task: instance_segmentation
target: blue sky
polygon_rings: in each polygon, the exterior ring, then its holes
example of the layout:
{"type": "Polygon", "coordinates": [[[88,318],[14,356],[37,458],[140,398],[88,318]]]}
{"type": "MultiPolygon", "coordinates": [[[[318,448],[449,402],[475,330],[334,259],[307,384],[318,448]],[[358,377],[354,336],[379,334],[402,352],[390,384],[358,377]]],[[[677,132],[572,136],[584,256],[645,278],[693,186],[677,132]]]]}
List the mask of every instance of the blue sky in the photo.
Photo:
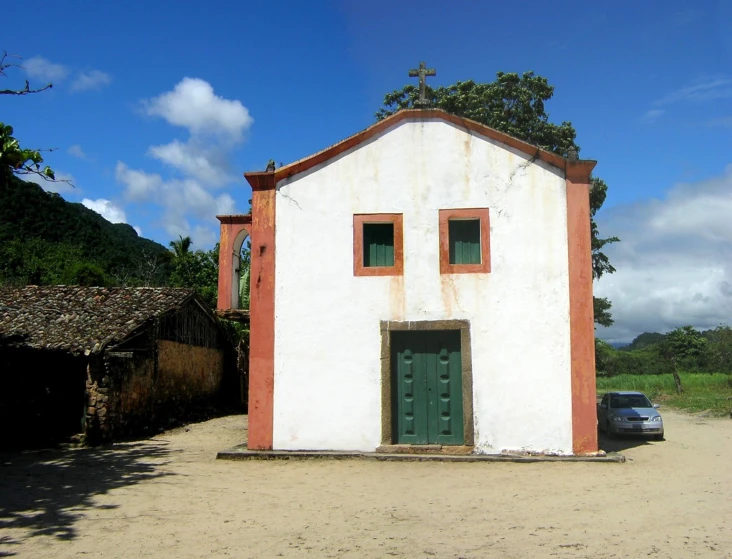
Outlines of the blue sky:
{"type": "Polygon", "coordinates": [[[54,81],[54,89],[35,96],[0,98],[0,119],[13,125],[24,146],[58,148],[46,159],[62,176],[73,177],[74,189],[60,187],[65,198],[83,202],[107,217],[137,226],[143,235],[165,244],[179,234],[192,235],[196,248],[209,248],[218,237],[215,213],[246,212],[250,192],[241,172],[263,169],[270,157],[284,164],[313,153],[371,124],[385,93],[410,82],[406,72],[423,60],[438,71],[431,83],[447,85],[459,80],[491,81],[497,72],[535,71],[555,85],[555,98],[546,106],[553,121],[569,120],[576,127],[583,157],[599,160],[596,173],[610,185],[609,196],[599,220],[603,234],[620,236],[624,242],[608,251],[619,272],[600,281],[595,289],[615,302],[616,326],[598,333],[610,340],[626,339],[645,329],[663,330],[685,322],[706,328],[732,320],[732,223],[732,153],[732,1],[554,2],[494,3],[474,0],[385,2],[381,1],[200,2],[151,0],[144,2],[36,2],[30,15],[23,4],[11,3],[3,9],[6,24],[0,48],[23,56],[26,69],[12,72],[2,85],[21,84],[27,75],[34,86],[54,81]]]}

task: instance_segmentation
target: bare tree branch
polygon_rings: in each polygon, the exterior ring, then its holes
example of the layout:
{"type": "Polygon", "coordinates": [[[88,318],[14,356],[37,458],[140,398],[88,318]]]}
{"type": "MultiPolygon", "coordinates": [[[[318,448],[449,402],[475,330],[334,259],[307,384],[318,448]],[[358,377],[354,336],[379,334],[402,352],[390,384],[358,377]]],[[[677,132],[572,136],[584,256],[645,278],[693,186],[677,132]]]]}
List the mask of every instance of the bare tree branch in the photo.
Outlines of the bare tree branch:
{"type": "Polygon", "coordinates": [[[9,55],[4,49],[2,56],[0,59],[0,75],[5,75],[5,69],[11,67],[15,67],[23,69],[23,67],[16,63],[5,62],[6,58],[10,57],[20,59],[22,58],[18,55],[9,55]]]}
{"type": "Polygon", "coordinates": [[[44,174],[41,170],[37,170],[33,169],[26,165],[18,168],[13,171],[16,175],[35,175],[39,176],[44,179],[44,181],[51,183],[65,183],[75,188],[75,186],[70,179],[61,179],[51,178],[44,174]]]}
{"type": "MultiPolygon", "coordinates": [[[[52,82],[43,87],[38,89],[31,89],[28,80],[25,80],[25,87],[19,90],[9,89],[4,89],[0,90],[0,95],[26,95],[44,91],[53,87],[52,82]]],[[[0,76],[8,77],[5,72],[6,68],[14,67],[24,69],[24,67],[17,63],[11,62],[6,62],[7,57],[21,59],[21,57],[17,55],[9,55],[4,49],[0,58],[0,76]]]]}
{"type": "Polygon", "coordinates": [[[53,87],[52,82],[43,87],[38,89],[30,89],[30,86],[28,80],[25,81],[25,86],[23,89],[17,90],[8,89],[0,90],[0,95],[24,95],[36,93],[44,91],[53,87]]]}

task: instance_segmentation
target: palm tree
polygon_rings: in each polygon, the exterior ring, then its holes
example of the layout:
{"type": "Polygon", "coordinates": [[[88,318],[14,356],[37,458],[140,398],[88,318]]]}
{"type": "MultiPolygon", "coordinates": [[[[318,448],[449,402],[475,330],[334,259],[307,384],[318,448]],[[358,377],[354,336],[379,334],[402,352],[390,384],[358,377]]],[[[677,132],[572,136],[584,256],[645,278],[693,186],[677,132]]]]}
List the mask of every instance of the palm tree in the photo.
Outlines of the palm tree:
{"type": "Polygon", "coordinates": [[[190,236],[183,237],[179,235],[179,240],[170,241],[169,245],[172,249],[175,255],[175,259],[179,259],[190,253],[190,248],[192,244],[192,240],[190,236]]]}

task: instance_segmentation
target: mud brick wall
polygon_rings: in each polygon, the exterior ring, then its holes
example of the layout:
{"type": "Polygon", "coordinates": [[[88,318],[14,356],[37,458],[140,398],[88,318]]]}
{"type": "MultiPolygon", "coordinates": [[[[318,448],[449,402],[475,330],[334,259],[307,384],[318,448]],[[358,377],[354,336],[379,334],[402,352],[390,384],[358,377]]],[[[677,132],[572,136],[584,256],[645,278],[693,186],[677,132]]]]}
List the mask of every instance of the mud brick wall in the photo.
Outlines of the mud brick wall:
{"type": "Polygon", "coordinates": [[[87,372],[86,388],[87,392],[86,429],[87,439],[92,443],[112,440],[127,436],[153,434],[159,426],[167,426],[170,421],[183,419],[195,404],[215,403],[219,395],[224,372],[223,351],[161,340],[150,349],[124,352],[109,352],[104,358],[90,362],[87,372]]]}
{"type": "Polygon", "coordinates": [[[162,341],[158,341],[157,378],[155,389],[155,393],[161,404],[165,403],[171,413],[184,412],[190,405],[213,399],[218,396],[224,373],[224,365],[223,352],[217,349],[187,345],[171,341],[162,341]]]}

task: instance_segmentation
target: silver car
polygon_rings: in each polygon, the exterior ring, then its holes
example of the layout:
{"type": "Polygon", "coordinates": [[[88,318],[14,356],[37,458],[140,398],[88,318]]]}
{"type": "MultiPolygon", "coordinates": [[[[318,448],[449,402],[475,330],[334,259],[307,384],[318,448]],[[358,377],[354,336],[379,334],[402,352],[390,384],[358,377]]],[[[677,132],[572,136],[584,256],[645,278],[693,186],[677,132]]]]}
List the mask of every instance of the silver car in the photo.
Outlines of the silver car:
{"type": "Polygon", "coordinates": [[[648,398],[641,392],[624,391],[606,393],[598,405],[598,426],[610,437],[617,435],[652,435],[657,440],[664,440],[664,429],[662,417],[657,410],[659,404],[652,404],[648,398]]]}

